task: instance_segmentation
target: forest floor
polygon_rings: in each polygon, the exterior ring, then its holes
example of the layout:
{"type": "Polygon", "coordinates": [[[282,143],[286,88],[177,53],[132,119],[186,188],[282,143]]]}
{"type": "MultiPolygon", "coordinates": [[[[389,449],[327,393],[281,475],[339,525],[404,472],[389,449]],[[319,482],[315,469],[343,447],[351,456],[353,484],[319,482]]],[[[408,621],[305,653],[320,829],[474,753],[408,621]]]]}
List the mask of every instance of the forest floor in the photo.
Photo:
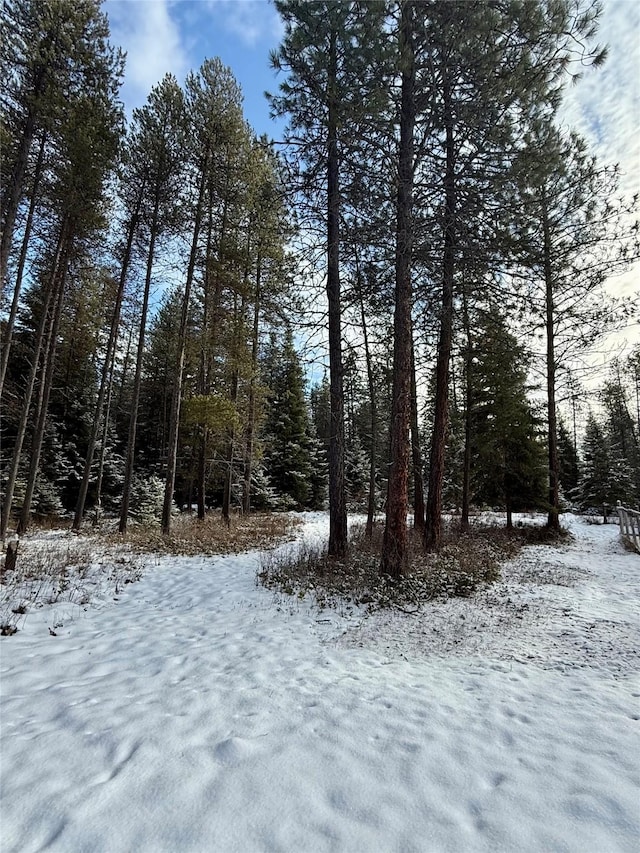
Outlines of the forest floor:
{"type": "MultiPolygon", "coordinates": [[[[58,597],[47,590],[22,614],[18,633],[0,639],[1,802],[0,847],[3,852],[182,853],[438,853],[442,851],[635,853],[640,843],[640,607],[640,557],[623,549],[615,525],[591,525],[570,515],[563,520],[575,537],[564,544],[528,546],[503,567],[501,580],[466,599],[433,600],[416,615],[386,609],[370,613],[352,603],[319,609],[313,600],[271,592],[255,582],[263,560],[259,551],[218,556],[117,552],[105,546],[75,560],[70,550],[62,555],[67,578],[58,597]]],[[[33,538],[54,563],[61,549],[92,549],[82,538],[54,532],[33,538]]],[[[296,536],[313,544],[328,535],[325,514],[305,514],[296,536]]],[[[25,588],[6,606],[10,612],[28,599],[25,588]]]]}

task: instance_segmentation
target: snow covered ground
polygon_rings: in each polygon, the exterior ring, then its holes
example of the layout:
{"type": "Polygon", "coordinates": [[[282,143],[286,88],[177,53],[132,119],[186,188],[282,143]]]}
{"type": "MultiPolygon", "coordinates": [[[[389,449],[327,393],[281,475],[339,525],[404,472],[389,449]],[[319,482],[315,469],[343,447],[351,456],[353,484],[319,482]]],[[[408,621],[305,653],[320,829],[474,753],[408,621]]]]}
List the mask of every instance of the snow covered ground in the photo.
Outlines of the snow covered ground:
{"type": "MultiPolygon", "coordinates": [[[[505,568],[503,581],[472,599],[435,603],[420,614],[319,611],[308,602],[281,597],[256,586],[257,554],[211,558],[154,557],[144,570],[142,580],[92,604],[63,612],[48,605],[30,614],[18,635],[1,639],[1,802],[0,849],[5,853],[99,853],[323,853],[426,853],[430,851],[569,851],[577,853],[636,853],[640,848],[640,682],[638,676],[640,637],[640,558],[622,549],[615,526],[593,526],[571,519],[576,541],[568,546],[530,548],[505,568]]],[[[305,525],[306,536],[325,535],[326,518],[310,514],[305,525]]]]}

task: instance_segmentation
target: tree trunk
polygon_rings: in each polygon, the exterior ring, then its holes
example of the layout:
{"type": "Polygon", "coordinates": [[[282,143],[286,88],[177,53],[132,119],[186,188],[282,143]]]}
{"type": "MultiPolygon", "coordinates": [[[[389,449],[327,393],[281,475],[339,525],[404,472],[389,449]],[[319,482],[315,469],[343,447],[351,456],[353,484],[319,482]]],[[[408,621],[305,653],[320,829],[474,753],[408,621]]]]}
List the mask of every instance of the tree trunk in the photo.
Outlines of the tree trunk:
{"type": "Polygon", "coordinates": [[[38,373],[40,358],[43,350],[48,323],[48,317],[57,297],[60,278],[61,261],[66,244],[68,224],[65,218],[61,225],[52,266],[52,272],[43,296],[40,318],[35,338],[31,367],[24,392],[21,414],[14,445],[11,465],[6,486],[0,524],[0,540],[4,540],[8,529],[13,501],[16,480],[21,459],[22,449],[28,425],[32,398],[38,373]]]}
{"type": "Polygon", "coordinates": [[[206,496],[205,492],[206,484],[206,427],[203,427],[202,433],[199,437],[198,448],[197,481],[196,485],[197,503],[197,517],[199,521],[203,521],[206,513],[206,496]]]}
{"type": "Polygon", "coordinates": [[[385,524],[380,572],[396,579],[408,571],[408,535],[407,526],[409,459],[410,395],[412,332],[411,312],[412,306],[411,260],[412,254],[412,227],[413,161],[415,113],[415,62],[413,50],[413,2],[406,0],[401,5],[400,50],[402,77],[399,154],[398,159],[397,222],[396,239],[394,337],[392,399],[390,436],[390,457],[385,524]]]}
{"type": "Polygon", "coordinates": [[[377,454],[378,422],[377,396],[367,326],[364,303],[362,283],[357,246],[354,248],[356,264],[356,278],[360,308],[361,321],[363,332],[368,387],[371,412],[371,439],[368,494],[367,517],[365,531],[367,538],[371,539],[373,534],[373,527],[376,505],[376,476],[377,454]]]}
{"type": "Polygon", "coordinates": [[[466,294],[466,290],[463,289],[463,323],[466,339],[465,364],[465,423],[462,496],[461,519],[461,530],[466,533],[469,529],[469,522],[471,490],[471,450],[472,428],[473,383],[472,369],[473,363],[472,358],[473,352],[466,294]]]}
{"type": "Polygon", "coordinates": [[[449,365],[452,341],[454,277],[455,263],[455,219],[456,215],[455,156],[451,94],[447,70],[443,68],[443,93],[445,132],[445,154],[446,158],[444,186],[445,190],[443,276],[442,301],[436,375],[436,389],[433,434],[431,448],[425,534],[425,550],[436,551],[440,548],[442,536],[442,495],[447,426],[448,422],[448,397],[449,365]]]}
{"type": "Polygon", "coordinates": [[[546,318],[545,322],[546,340],[548,443],[549,479],[548,498],[549,508],[548,512],[547,527],[552,530],[559,530],[559,465],[557,445],[557,421],[555,395],[555,372],[554,299],[551,252],[552,251],[546,198],[543,190],[541,201],[542,211],[545,291],[546,305],[546,318]]]}
{"type": "MultiPolygon", "coordinates": [[[[233,351],[231,356],[233,360],[233,366],[231,379],[230,400],[235,408],[238,400],[239,378],[240,339],[244,315],[246,308],[246,289],[248,278],[248,270],[249,260],[247,251],[244,286],[239,312],[236,305],[234,312],[234,326],[233,351]]],[[[233,467],[236,441],[235,428],[232,424],[227,451],[227,467],[223,494],[222,517],[228,526],[230,523],[230,513],[233,479],[233,467]]]]}
{"type": "Polygon", "coordinates": [[[328,110],[327,199],[327,278],[330,396],[330,429],[328,458],[329,476],[329,556],[339,558],[345,555],[347,550],[347,520],[345,486],[344,440],[344,408],[341,321],[339,252],[340,230],[340,197],[339,174],[337,74],[337,34],[333,29],[330,35],[327,90],[328,110]]]}
{"type": "Polygon", "coordinates": [[[177,461],[178,438],[184,367],[190,297],[195,268],[200,230],[203,212],[203,204],[208,171],[209,151],[204,152],[198,198],[194,221],[193,233],[182,305],[178,342],[178,350],[171,402],[167,467],[162,517],[162,533],[168,536],[171,528],[171,518],[177,461]]]}
{"type": "Polygon", "coordinates": [[[60,281],[57,288],[57,297],[53,305],[53,310],[44,361],[44,376],[42,380],[36,416],[36,423],[31,448],[29,473],[25,497],[16,533],[22,535],[28,528],[30,520],[31,508],[39,467],[39,463],[46,424],[50,394],[53,381],[58,335],[64,297],[68,260],[71,241],[71,237],[65,248],[60,270],[60,281]]]}
{"type": "Polygon", "coordinates": [[[43,171],[44,153],[46,144],[47,134],[43,133],[34,174],[31,196],[16,275],[16,281],[10,311],[2,341],[2,354],[0,366],[0,396],[1,396],[8,365],[14,327],[18,309],[24,271],[35,211],[37,198],[37,192],[43,171]]]}
{"type": "Polygon", "coordinates": [[[143,302],[141,312],[134,383],[129,426],[122,499],[120,512],[119,531],[122,535],[126,533],[128,518],[134,465],[138,410],[139,405],[145,337],[152,274],[158,228],[159,210],[159,192],[156,191],[150,231],[150,239],[147,257],[143,302]]]}
{"type": "Polygon", "coordinates": [[[258,373],[258,358],[259,326],[261,291],[261,272],[262,260],[259,250],[256,263],[256,282],[255,291],[251,349],[251,376],[249,390],[246,439],[245,448],[244,482],[243,501],[243,512],[247,515],[250,511],[250,503],[254,445],[256,410],[255,389],[258,373]]]}
{"type": "MultiPolygon", "coordinates": [[[[218,311],[222,290],[222,280],[218,269],[215,276],[212,302],[210,306],[210,266],[213,244],[213,208],[214,204],[213,185],[210,183],[207,210],[207,242],[205,262],[203,304],[203,326],[201,340],[200,392],[204,397],[210,393],[211,355],[214,345],[214,336],[217,330],[218,311]]],[[[201,433],[199,445],[197,474],[198,518],[201,522],[205,518],[207,453],[208,443],[208,426],[205,422],[201,426],[201,433]]],[[[228,212],[228,201],[230,176],[228,168],[225,175],[225,189],[218,247],[218,257],[222,257],[222,250],[226,235],[228,212]]]]}
{"type": "Polygon", "coordinates": [[[119,384],[118,395],[115,408],[118,413],[123,412],[124,397],[126,385],[127,375],[129,371],[130,363],[132,355],[132,349],[134,333],[134,322],[132,320],[127,329],[127,338],[119,384]]]}
{"type": "Polygon", "coordinates": [[[506,526],[508,530],[513,530],[513,523],[512,504],[510,496],[507,493],[506,498],[506,526]]]}
{"type": "MultiPolygon", "coordinates": [[[[200,340],[200,366],[198,387],[199,392],[203,397],[208,391],[209,360],[208,356],[209,348],[209,319],[210,309],[209,305],[210,293],[210,260],[212,251],[213,231],[213,191],[211,183],[208,188],[207,221],[207,234],[204,264],[203,289],[203,319],[200,340]]],[[[203,521],[206,513],[206,463],[207,441],[207,425],[202,423],[198,441],[198,459],[196,475],[197,515],[198,521],[203,521]]]]}
{"type": "MultiPolygon", "coordinates": [[[[0,289],[4,294],[4,284],[7,272],[8,260],[12,245],[16,217],[21,198],[31,145],[36,128],[36,116],[31,108],[28,113],[19,146],[13,171],[3,194],[3,217],[2,234],[0,238],[0,289]]],[[[38,97],[42,74],[33,96],[35,101],[38,97]]]]}
{"type": "MultiPolygon", "coordinates": [[[[238,398],[242,332],[247,302],[247,295],[251,265],[251,249],[252,221],[248,224],[243,279],[242,295],[239,312],[237,304],[237,293],[234,297],[234,329],[232,351],[232,367],[230,399],[235,409],[238,398]]],[[[236,440],[235,426],[232,425],[230,438],[227,451],[227,467],[223,495],[222,516],[226,523],[230,525],[230,514],[233,480],[233,468],[236,440]]]]}
{"type": "Polygon", "coordinates": [[[137,228],[143,198],[144,184],[142,184],[134,211],[129,221],[126,244],[121,267],[115,303],[113,310],[109,337],[101,377],[94,419],[88,445],[82,481],[76,507],[72,530],[79,531],[82,523],[97,440],[101,422],[107,388],[111,389],[110,371],[116,346],[120,324],[120,317],[126,282],[132,252],[133,242],[137,228]]]}
{"type": "Polygon", "coordinates": [[[414,347],[412,341],[411,352],[411,436],[412,458],[414,477],[414,529],[424,536],[425,520],[425,510],[423,476],[423,464],[420,445],[418,418],[418,410],[414,347]]]}
{"type": "Polygon", "coordinates": [[[97,476],[96,481],[96,504],[95,525],[97,525],[100,519],[101,503],[102,485],[109,424],[110,418],[112,396],[114,376],[115,356],[115,348],[112,354],[108,382],[106,404],[103,419],[103,425],[97,476]]]}

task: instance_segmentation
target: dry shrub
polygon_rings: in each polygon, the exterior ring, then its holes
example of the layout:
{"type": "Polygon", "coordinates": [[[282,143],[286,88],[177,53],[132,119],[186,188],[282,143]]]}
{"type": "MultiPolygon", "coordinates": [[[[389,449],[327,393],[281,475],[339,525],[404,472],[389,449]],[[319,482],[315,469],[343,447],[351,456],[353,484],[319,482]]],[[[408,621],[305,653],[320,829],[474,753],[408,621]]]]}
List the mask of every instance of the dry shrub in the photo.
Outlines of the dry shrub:
{"type": "Polygon", "coordinates": [[[311,594],[319,606],[334,606],[344,601],[366,606],[370,611],[388,606],[414,613],[427,602],[436,598],[469,597],[480,587],[494,582],[500,578],[500,563],[514,556],[526,539],[520,532],[502,531],[493,527],[475,527],[464,535],[453,525],[446,526],[443,545],[438,553],[426,554],[419,538],[410,533],[410,571],[405,577],[395,580],[379,574],[383,527],[377,525],[371,538],[366,537],[364,527],[354,527],[351,532],[348,556],[342,560],[329,558],[325,549],[302,546],[288,554],[263,556],[257,580],[268,588],[299,597],[311,594]]]}
{"type": "Polygon", "coordinates": [[[202,523],[193,515],[186,514],[175,518],[172,535],[165,537],[157,526],[132,523],[124,537],[115,531],[111,522],[100,531],[75,536],[66,531],[43,538],[37,534],[23,538],[19,543],[15,569],[3,572],[4,554],[0,558],[0,636],[10,636],[17,631],[30,611],[48,605],[60,603],[74,607],[84,607],[97,596],[119,594],[125,586],[140,579],[142,575],[143,554],[162,553],[189,555],[239,553],[256,548],[266,550],[294,536],[295,527],[302,522],[298,517],[280,514],[233,515],[229,526],[218,515],[208,514],[202,523]]]}
{"type": "Polygon", "coordinates": [[[49,604],[65,603],[73,605],[82,605],[89,600],[89,589],[94,586],[89,577],[93,561],[92,549],[86,541],[80,538],[52,537],[45,540],[23,539],[19,544],[15,568],[3,574],[0,590],[0,635],[6,636],[16,633],[29,610],[49,604]]]}
{"type": "MultiPolygon", "coordinates": [[[[294,538],[295,529],[303,521],[294,515],[261,513],[232,515],[229,525],[224,521],[219,513],[208,513],[202,521],[189,512],[176,517],[173,521],[171,533],[167,536],[163,535],[159,527],[144,525],[130,524],[125,539],[130,546],[142,552],[166,553],[189,556],[204,555],[237,554],[256,549],[268,549],[281,543],[283,539],[294,538]]],[[[108,536],[115,542],[122,541],[120,534],[112,533],[108,536]]]]}

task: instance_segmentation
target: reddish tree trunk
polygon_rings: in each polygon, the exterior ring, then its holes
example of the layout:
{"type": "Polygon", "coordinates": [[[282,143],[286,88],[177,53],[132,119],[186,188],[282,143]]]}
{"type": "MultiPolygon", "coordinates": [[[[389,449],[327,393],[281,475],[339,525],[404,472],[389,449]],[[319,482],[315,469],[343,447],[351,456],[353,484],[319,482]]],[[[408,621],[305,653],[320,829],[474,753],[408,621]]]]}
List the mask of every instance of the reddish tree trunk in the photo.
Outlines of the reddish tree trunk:
{"type": "Polygon", "coordinates": [[[444,88],[443,93],[445,116],[445,203],[442,301],[436,375],[436,390],[433,435],[431,449],[425,535],[425,547],[427,551],[435,551],[440,548],[442,536],[442,495],[447,427],[448,423],[448,397],[449,365],[452,341],[455,233],[455,204],[456,198],[455,175],[455,155],[452,106],[447,71],[443,69],[444,88]]]}
{"type": "Polygon", "coordinates": [[[341,321],[339,254],[340,226],[339,154],[338,149],[338,106],[336,89],[337,71],[337,34],[332,30],[330,38],[327,91],[328,111],[327,198],[327,286],[330,388],[330,429],[328,458],[329,474],[329,556],[340,558],[347,552],[347,519],[345,487],[344,442],[344,408],[341,321]]]}
{"type": "Polygon", "coordinates": [[[548,445],[549,478],[548,499],[549,507],[547,525],[549,529],[559,530],[559,467],[557,443],[557,423],[555,393],[555,358],[554,335],[554,303],[553,282],[551,262],[551,243],[546,202],[545,196],[543,191],[542,200],[542,215],[544,258],[544,269],[546,304],[546,335],[547,349],[546,353],[547,383],[548,445]]]}
{"type": "Polygon", "coordinates": [[[402,64],[402,83],[398,172],[394,333],[393,377],[392,394],[390,458],[385,527],[380,572],[396,579],[408,571],[408,536],[407,527],[409,463],[410,389],[412,336],[411,327],[412,288],[411,282],[413,164],[415,109],[415,69],[412,34],[413,4],[405,1],[401,8],[400,48],[402,64]]]}

